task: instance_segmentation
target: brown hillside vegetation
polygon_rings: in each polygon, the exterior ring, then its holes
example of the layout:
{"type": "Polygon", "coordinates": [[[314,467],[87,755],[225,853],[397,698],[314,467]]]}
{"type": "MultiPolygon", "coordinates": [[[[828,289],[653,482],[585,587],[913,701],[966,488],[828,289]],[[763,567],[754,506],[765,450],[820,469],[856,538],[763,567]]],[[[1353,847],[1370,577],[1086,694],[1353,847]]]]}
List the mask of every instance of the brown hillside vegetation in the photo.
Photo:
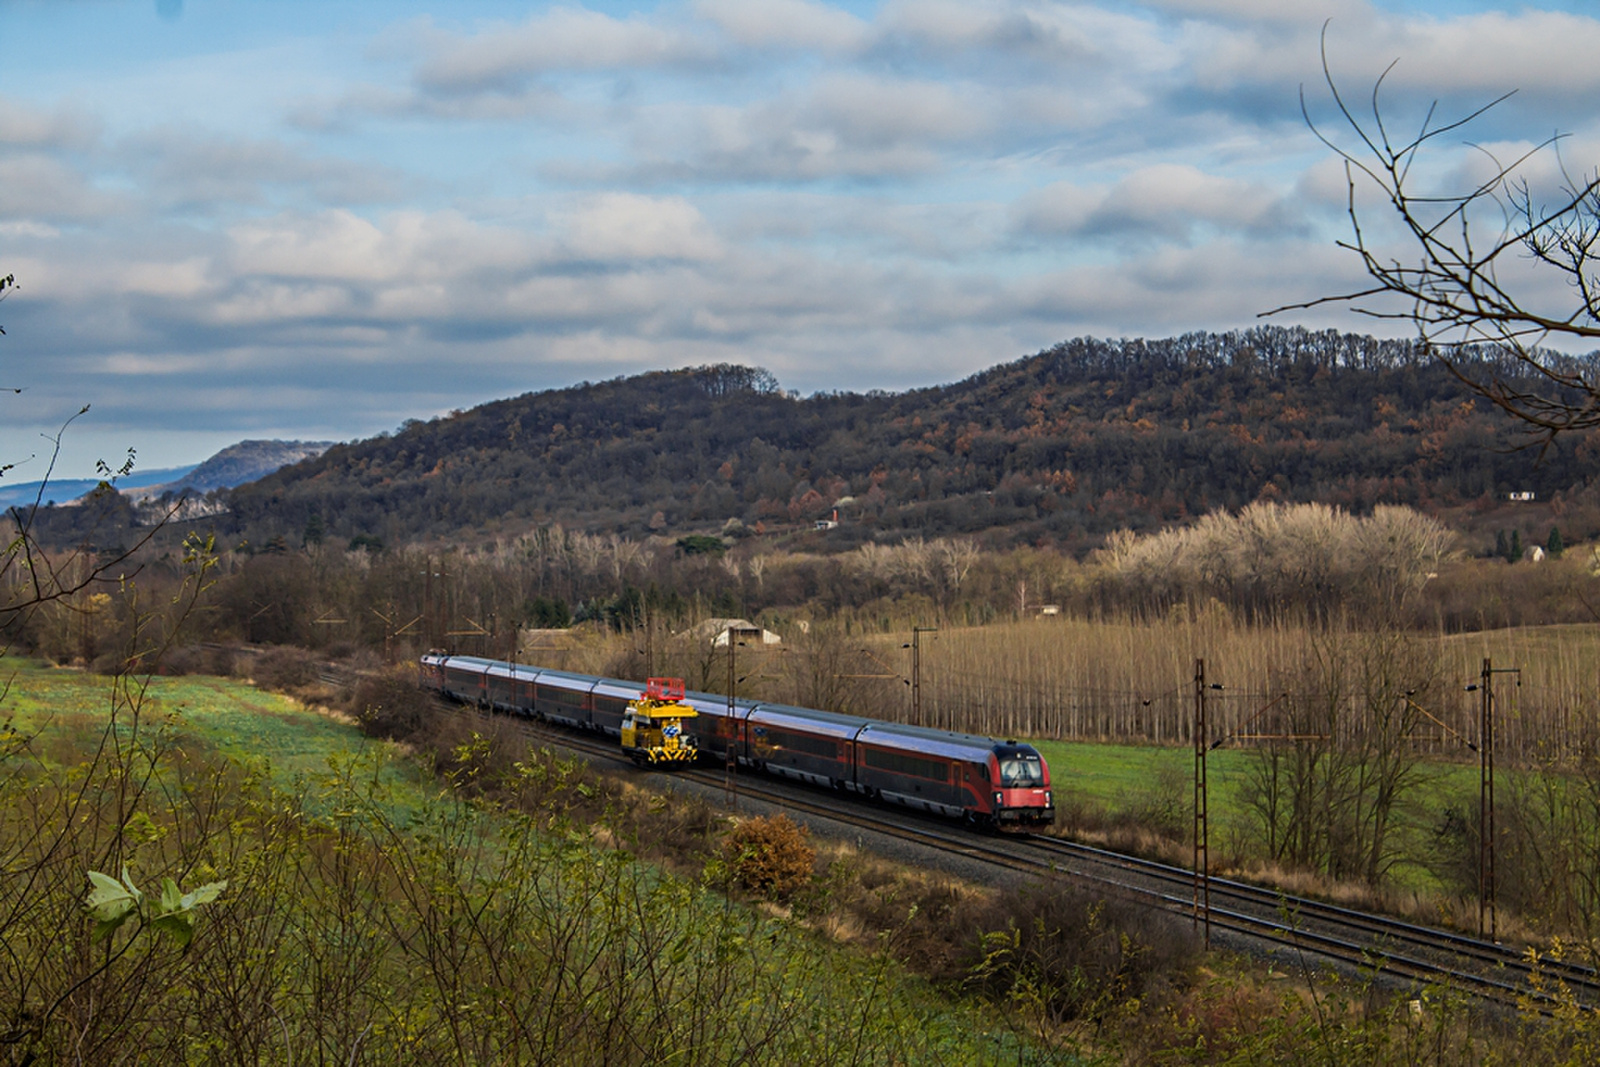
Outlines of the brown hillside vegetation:
{"type": "Polygon", "coordinates": [[[1535,490],[1540,500],[1586,498],[1597,440],[1590,431],[1562,437],[1538,467],[1517,451],[1518,429],[1410,343],[1295,329],[1259,328],[1242,332],[1132,341],[1075,340],[951,385],[902,393],[790,395],[763,371],[729,365],[658,373],[501,400],[330,451],[230,494],[231,518],[218,533],[264,546],[274,539],[397,544],[423,537],[506,535],[549,523],[632,537],[724,528],[788,528],[840,514],[828,545],[986,533],[1000,543],[1055,543],[1081,551],[1117,528],[1146,529],[1261,500],[1316,501],[1364,512],[1379,504],[1407,504],[1431,511],[1535,490]]]}

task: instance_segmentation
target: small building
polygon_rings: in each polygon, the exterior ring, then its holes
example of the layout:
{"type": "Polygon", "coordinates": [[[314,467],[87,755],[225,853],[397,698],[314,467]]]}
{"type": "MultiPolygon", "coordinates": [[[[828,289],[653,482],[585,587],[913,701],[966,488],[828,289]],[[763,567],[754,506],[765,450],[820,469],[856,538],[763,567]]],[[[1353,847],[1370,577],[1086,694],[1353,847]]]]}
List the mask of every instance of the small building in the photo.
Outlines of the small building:
{"type": "Polygon", "coordinates": [[[679,635],[708,641],[713,648],[727,648],[730,638],[743,644],[768,646],[781,644],[781,636],[744,619],[728,618],[707,618],[679,635]]]}
{"type": "Polygon", "coordinates": [[[1514,502],[1533,502],[1536,498],[1536,493],[1533,491],[1516,491],[1508,494],[1508,500],[1514,502]]]}

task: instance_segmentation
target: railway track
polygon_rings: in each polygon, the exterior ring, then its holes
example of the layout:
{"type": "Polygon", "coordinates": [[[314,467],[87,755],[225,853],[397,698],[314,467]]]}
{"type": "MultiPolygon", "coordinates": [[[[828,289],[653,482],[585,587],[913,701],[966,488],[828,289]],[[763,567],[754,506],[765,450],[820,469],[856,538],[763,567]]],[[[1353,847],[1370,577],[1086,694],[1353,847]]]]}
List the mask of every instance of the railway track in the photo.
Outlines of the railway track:
{"type": "MultiPolygon", "coordinates": [[[[1420,983],[1443,981],[1497,1002],[1515,1004],[1522,1000],[1549,1008],[1557,1007],[1565,994],[1588,1006],[1600,1005],[1600,975],[1590,966],[1541,958],[1537,963],[1515,947],[1227,879],[1210,879],[1212,926],[1237,934],[1267,938],[1279,944],[1420,983]]],[[[1034,837],[1034,848],[1061,857],[1063,869],[1127,889],[1135,885],[1170,911],[1193,915],[1193,871],[1058,839],[1034,837]]]]}
{"type": "MultiPolygon", "coordinates": [[[[1600,1006],[1600,976],[1593,968],[1561,961],[1531,960],[1514,947],[1226,879],[1210,879],[1211,927],[1269,951],[1315,958],[1416,987],[1441,982],[1499,1005],[1528,1004],[1552,1012],[1568,1000],[1587,1006],[1600,1006]]],[[[741,773],[737,785],[737,795],[1024,874],[1063,876],[1180,916],[1193,916],[1193,871],[1042,835],[995,836],[978,834],[932,816],[850,798],[796,783],[741,773]]],[[[553,743],[601,762],[633,767],[612,742],[526,720],[511,720],[517,731],[540,743],[553,743]]],[[[690,768],[672,774],[713,790],[724,789],[724,773],[690,768]]]]}
{"type": "MultiPolygon", "coordinates": [[[[1311,957],[1418,987],[1439,982],[1502,1006],[1530,1005],[1550,1013],[1569,1003],[1600,1008],[1600,975],[1594,968],[1564,961],[1531,958],[1518,948],[1446,930],[1414,924],[1252,884],[1214,877],[1210,881],[1210,926],[1259,949],[1311,957]]],[[[985,836],[931,816],[778,779],[741,773],[737,781],[737,795],[1031,876],[1060,875],[1180,916],[1194,916],[1193,871],[1040,834],[985,836]]],[[[556,745],[597,761],[633,769],[614,742],[530,720],[491,717],[536,742],[556,745]]],[[[672,774],[716,791],[725,788],[723,772],[689,768],[672,774]]],[[[350,671],[329,667],[320,672],[325,683],[342,687],[353,681],[350,671]]],[[[469,708],[467,712],[490,719],[489,713],[469,708]]],[[[458,710],[463,706],[440,701],[442,707],[458,710]]]]}

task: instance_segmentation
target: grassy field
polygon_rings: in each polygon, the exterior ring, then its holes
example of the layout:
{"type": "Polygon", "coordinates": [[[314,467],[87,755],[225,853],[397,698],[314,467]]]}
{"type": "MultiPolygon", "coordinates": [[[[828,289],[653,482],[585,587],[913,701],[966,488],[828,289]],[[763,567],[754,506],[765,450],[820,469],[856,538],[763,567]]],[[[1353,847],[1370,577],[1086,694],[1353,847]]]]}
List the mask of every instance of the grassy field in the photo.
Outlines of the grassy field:
{"type": "Polygon", "coordinates": [[[8,657],[0,662],[0,676],[7,686],[0,712],[19,729],[41,731],[40,751],[69,761],[93,747],[114,710],[125,734],[131,725],[130,701],[138,704],[140,729],[164,740],[187,745],[238,763],[260,765],[276,788],[289,791],[377,749],[373,767],[396,802],[414,808],[437,790],[434,783],[382,742],[365,737],[347,718],[308,708],[287,697],[260,690],[240,680],[205,676],[157,677],[114,683],[108,678],[8,657]]]}
{"type": "Polygon", "coordinates": [[[8,659],[0,720],[11,724],[0,747],[0,861],[10,877],[0,888],[0,933],[9,949],[0,965],[0,1013],[29,1021],[6,1038],[24,1059],[171,1062],[260,1057],[342,1063],[581,1062],[707,1064],[731,1062],[900,1063],[1076,1063],[1036,1047],[977,1005],[950,1001],[881,952],[836,947],[794,919],[772,916],[594,843],[604,825],[555,819],[538,805],[538,789],[562,789],[573,771],[531,757],[516,766],[526,804],[488,807],[447,790],[393,745],[366,739],[354,726],[235,681],[199,677],[151,679],[147,688],[115,688],[110,680],[8,659]],[[151,929],[131,923],[109,941],[116,952],[93,951],[83,900],[86,870],[120,871],[126,864],[147,888],[170,876],[186,890],[201,880],[228,879],[223,898],[198,910],[193,944],[179,954],[151,929]],[[114,715],[119,744],[93,755],[114,715]]]}
{"type": "MultiPolygon", "coordinates": [[[[1093,828],[1107,824],[1127,824],[1166,836],[1186,847],[1192,838],[1194,756],[1190,747],[1115,744],[1038,740],[1034,742],[1049,762],[1062,824],[1070,830],[1075,822],[1093,828]]],[[[1398,816],[1396,851],[1399,857],[1389,873],[1394,888],[1417,893],[1439,893],[1443,888],[1429,864],[1432,835],[1447,807],[1476,807],[1478,792],[1478,765],[1434,760],[1422,763],[1398,816]]],[[[1259,830],[1243,795],[1256,754],[1246,747],[1215,749],[1208,754],[1207,773],[1213,857],[1227,862],[1243,860],[1259,830]]],[[[1498,779],[1504,786],[1517,776],[1515,772],[1501,771],[1498,779]]]]}

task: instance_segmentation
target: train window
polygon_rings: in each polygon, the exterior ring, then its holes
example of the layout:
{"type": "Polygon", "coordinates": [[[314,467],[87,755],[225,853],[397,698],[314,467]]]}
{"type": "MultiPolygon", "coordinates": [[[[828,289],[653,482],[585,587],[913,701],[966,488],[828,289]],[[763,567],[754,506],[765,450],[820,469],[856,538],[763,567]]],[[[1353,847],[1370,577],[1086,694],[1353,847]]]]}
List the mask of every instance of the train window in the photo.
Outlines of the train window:
{"type": "Polygon", "coordinates": [[[1027,756],[1000,760],[1000,784],[1006,788],[1023,788],[1043,786],[1042,762],[1038,756],[1027,756]]]}
{"type": "Polygon", "coordinates": [[[835,740],[824,738],[818,738],[796,733],[768,728],[762,730],[758,727],[761,731],[760,738],[772,746],[794,752],[804,753],[831,759],[838,759],[838,746],[835,740]]]}
{"type": "Polygon", "coordinates": [[[948,781],[948,765],[937,760],[922,758],[915,756],[869,748],[864,748],[863,753],[863,761],[869,766],[897,773],[943,782],[948,781]]]}

